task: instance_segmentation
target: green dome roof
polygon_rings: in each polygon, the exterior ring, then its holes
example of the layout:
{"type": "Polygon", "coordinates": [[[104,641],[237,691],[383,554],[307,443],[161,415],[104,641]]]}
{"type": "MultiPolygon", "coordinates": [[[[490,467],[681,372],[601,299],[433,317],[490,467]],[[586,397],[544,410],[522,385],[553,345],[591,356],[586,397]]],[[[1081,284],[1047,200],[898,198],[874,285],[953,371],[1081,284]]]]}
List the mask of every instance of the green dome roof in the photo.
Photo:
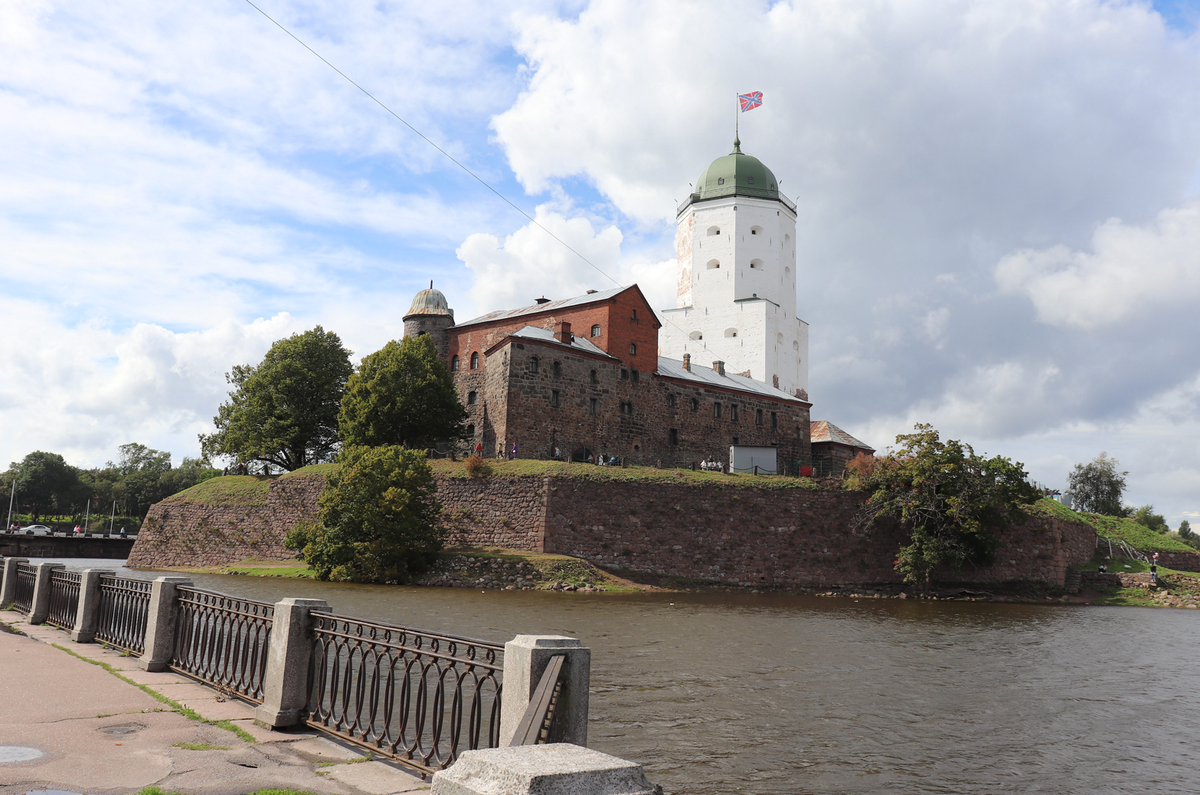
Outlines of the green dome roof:
{"type": "Polygon", "coordinates": [[[758,158],[740,152],[740,140],[735,138],[733,152],[717,159],[701,174],[697,182],[693,200],[699,200],[738,195],[760,198],[779,199],[778,183],[773,173],[758,158]]]}

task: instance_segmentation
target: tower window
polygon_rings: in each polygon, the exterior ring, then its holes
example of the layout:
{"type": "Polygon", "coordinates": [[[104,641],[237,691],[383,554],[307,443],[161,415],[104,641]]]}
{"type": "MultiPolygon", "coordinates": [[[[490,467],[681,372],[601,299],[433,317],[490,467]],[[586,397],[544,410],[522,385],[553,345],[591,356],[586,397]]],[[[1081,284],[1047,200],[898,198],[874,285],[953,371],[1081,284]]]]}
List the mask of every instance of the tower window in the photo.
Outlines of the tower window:
{"type": "Polygon", "coordinates": [[[535,356],[530,359],[529,366],[529,371],[532,373],[538,373],[540,366],[539,358],[535,356]]]}
{"type": "Polygon", "coordinates": [[[472,352],[470,360],[470,369],[474,370],[479,368],[479,356],[478,352],[472,352]]]}
{"type": "Polygon", "coordinates": [[[630,355],[636,355],[637,353],[637,347],[635,343],[631,343],[629,353],[630,351],[630,355]]]}
{"type": "Polygon", "coordinates": [[[561,378],[561,363],[556,360],[553,364],[553,374],[555,378],[561,378]]]}
{"type": "Polygon", "coordinates": [[[552,407],[559,407],[560,403],[560,392],[557,390],[553,390],[551,394],[551,400],[550,402],[552,407]]]}
{"type": "Polygon", "coordinates": [[[698,411],[699,403],[698,399],[693,397],[690,401],[690,409],[694,412],[698,411]]]}
{"type": "Polygon", "coordinates": [[[619,409],[620,413],[624,415],[633,415],[633,406],[632,402],[626,401],[620,402],[619,409]]]}
{"type": "Polygon", "coordinates": [[[598,324],[594,324],[591,328],[590,336],[594,338],[601,336],[601,326],[598,324]]]}
{"type": "Polygon", "coordinates": [[[467,426],[467,434],[473,437],[475,433],[475,425],[471,424],[467,426]]]}
{"type": "Polygon", "coordinates": [[[763,227],[756,226],[751,227],[751,235],[758,235],[764,232],[763,227]]]}
{"type": "Polygon", "coordinates": [[[732,403],[729,408],[729,416],[731,422],[738,422],[738,405],[732,403]]]}
{"type": "Polygon", "coordinates": [[[636,321],[638,319],[637,314],[637,310],[633,308],[631,315],[631,319],[636,321]]]}
{"type": "Polygon", "coordinates": [[[590,384],[594,385],[598,384],[598,378],[596,370],[590,370],[590,384]]]}
{"type": "Polygon", "coordinates": [[[771,426],[772,430],[776,430],[778,427],[778,417],[776,412],[771,412],[771,426]]]}
{"type": "Polygon", "coordinates": [[[477,391],[469,391],[467,398],[467,405],[475,405],[477,401],[477,391]]]}
{"type": "Polygon", "coordinates": [[[678,437],[678,429],[671,428],[668,432],[668,441],[669,445],[676,446],[679,444],[678,437]]]}
{"type": "Polygon", "coordinates": [[[715,236],[720,234],[720,228],[716,226],[708,228],[707,232],[708,236],[715,236]]]}
{"type": "Polygon", "coordinates": [[[738,332],[736,328],[729,328],[725,330],[724,335],[727,338],[735,338],[738,336],[738,332]]]}
{"type": "Polygon", "coordinates": [[[621,380],[629,380],[629,373],[627,369],[622,368],[620,372],[620,376],[621,380]]]}
{"type": "Polygon", "coordinates": [[[677,395],[673,393],[668,393],[667,398],[667,403],[668,407],[673,408],[677,407],[677,395]]]}
{"type": "Polygon", "coordinates": [[[719,261],[715,259],[707,261],[707,269],[719,269],[720,265],[719,261]]]}
{"type": "Polygon", "coordinates": [[[633,383],[639,383],[640,372],[636,369],[631,370],[631,379],[633,383]]]}
{"type": "Polygon", "coordinates": [[[721,402],[715,402],[713,405],[713,417],[716,419],[721,419],[723,412],[723,408],[721,402]]]}
{"type": "Polygon", "coordinates": [[[451,360],[451,364],[450,368],[451,372],[458,372],[459,370],[460,360],[458,354],[452,356],[451,360]]]}
{"type": "Polygon", "coordinates": [[[724,177],[720,177],[719,179],[718,177],[718,185],[724,185],[725,181],[724,177]]]}
{"type": "Polygon", "coordinates": [[[764,267],[764,262],[760,259],[755,259],[750,262],[751,269],[762,270],[764,267]]]}
{"type": "Polygon", "coordinates": [[[758,426],[762,426],[764,421],[763,413],[763,409],[755,409],[755,424],[758,426]]]}
{"type": "Polygon", "coordinates": [[[599,400],[596,398],[591,398],[589,404],[589,412],[592,416],[598,414],[598,408],[599,400]]]}
{"type": "Polygon", "coordinates": [[[698,341],[703,340],[703,336],[702,332],[698,331],[694,331],[690,333],[689,338],[693,340],[697,340],[698,341]]]}

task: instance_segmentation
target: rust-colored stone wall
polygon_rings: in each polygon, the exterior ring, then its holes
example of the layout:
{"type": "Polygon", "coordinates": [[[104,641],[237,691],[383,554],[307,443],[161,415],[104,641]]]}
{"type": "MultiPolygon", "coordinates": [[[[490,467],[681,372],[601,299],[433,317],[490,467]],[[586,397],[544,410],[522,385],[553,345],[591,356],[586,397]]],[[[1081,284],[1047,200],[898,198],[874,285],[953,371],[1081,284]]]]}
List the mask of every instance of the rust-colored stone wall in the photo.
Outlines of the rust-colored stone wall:
{"type": "Polygon", "coordinates": [[[218,566],[252,557],[267,559],[285,560],[294,558],[296,554],[283,548],[284,537],[298,522],[314,520],[318,513],[317,499],[325,486],[325,478],[321,473],[280,478],[271,481],[265,502],[252,505],[215,506],[195,504],[169,498],[151,507],[128,559],[128,566],[137,568],[218,566]]]}
{"type": "MultiPolygon", "coordinates": [[[[751,586],[800,587],[899,582],[893,563],[903,537],[894,526],[882,525],[865,534],[850,531],[851,519],[866,496],[831,486],[823,489],[766,489],[716,485],[702,486],[536,477],[515,478],[438,478],[438,494],[451,545],[494,546],[573,555],[602,566],[751,586]]],[[[288,559],[294,555],[281,547],[285,535],[297,522],[315,519],[322,476],[275,480],[263,506],[214,507],[164,501],[151,508],[129,563],[144,567],[221,565],[248,557],[288,559]]],[[[1035,516],[1023,526],[1006,529],[993,566],[938,574],[938,579],[982,583],[1026,578],[1064,585],[1067,566],[1086,563],[1093,554],[1096,533],[1086,525],[1035,516]]]]}
{"type": "Polygon", "coordinates": [[[1158,563],[1161,566],[1182,571],[1187,571],[1200,572],[1200,552],[1160,552],[1158,563]]]}

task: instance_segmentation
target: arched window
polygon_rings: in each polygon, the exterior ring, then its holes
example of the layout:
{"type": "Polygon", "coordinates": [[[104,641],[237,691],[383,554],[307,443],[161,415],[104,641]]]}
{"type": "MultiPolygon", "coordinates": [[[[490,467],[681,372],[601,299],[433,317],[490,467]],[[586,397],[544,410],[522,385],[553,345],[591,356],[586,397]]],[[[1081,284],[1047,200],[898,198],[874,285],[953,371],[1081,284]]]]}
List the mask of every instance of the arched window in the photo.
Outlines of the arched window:
{"type": "Polygon", "coordinates": [[[717,259],[712,259],[707,262],[707,269],[720,269],[720,264],[717,259]]]}
{"type": "Polygon", "coordinates": [[[538,357],[535,356],[530,358],[529,365],[529,371],[532,373],[538,373],[540,369],[540,362],[538,357]]]}
{"type": "Polygon", "coordinates": [[[601,334],[601,326],[598,324],[596,324],[591,327],[591,331],[590,336],[594,338],[595,337],[599,337],[601,334]]]}
{"type": "Polygon", "coordinates": [[[697,398],[693,397],[690,401],[690,409],[694,412],[698,411],[699,406],[699,402],[697,398]]]}
{"type": "Polygon", "coordinates": [[[467,405],[475,405],[477,401],[477,391],[469,391],[467,398],[467,405]]]}
{"type": "Polygon", "coordinates": [[[629,348],[630,355],[636,355],[637,353],[637,347],[635,343],[631,343],[630,346],[630,350],[629,348]]]}
{"type": "Polygon", "coordinates": [[[738,330],[735,328],[727,328],[724,332],[724,337],[729,338],[736,338],[738,335],[738,330]]]}
{"type": "Polygon", "coordinates": [[[750,231],[751,235],[758,235],[763,233],[763,228],[759,226],[753,226],[750,231]]]}
{"type": "Polygon", "coordinates": [[[467,434],[473,437],[475,433],[475,427],[472,423],[467,426],[467,434]]]}
{"type": "Polygon", "coordinates": [[[451,372],[458,372],[460,363],[459,356],[456,354],[452,356],[450,368],[451,372]]]}
{"type": "Polygon", "coordinates": [[[724,185],[725,181],[724,177],[720,177],[719,179],[718,177],[718,184],[719,186],[724,185]]]}
{"type": "Polygon", "coordinates": [[[689,338],[693,340],[697,340],[698,341],[703,340],[703,333],[700,331],[694,331],[689,334],[689,338]]]}
{"type": "Polygon", "coordinates": [[[764,267],[764,262],[760,259],[753,259],[750,263],[751,269],[762,270],[764,267]]]}
{"type": "Polygon", "coordinates": [[[707,231],[707,236],[715,236],[720,234],[720,228],[717,226],[711,226],[707,231]]]}
{"type": "Polygon", "coordinates": [[[594,385],[598,384],[598,378],[596,370],[590,370],[590,384],[594,385]]]}
{"type": "Polygon", "coordinates": [[[474,370],[479,368],[479,356],[478,352],[472,352],[470,360],[470,369],[474,370]]]}
{"type": "Polygon", "coordinates": [[[561,378],[561,363],[556,360],[553,364],[553,374],[555,378],[561,378]]]}

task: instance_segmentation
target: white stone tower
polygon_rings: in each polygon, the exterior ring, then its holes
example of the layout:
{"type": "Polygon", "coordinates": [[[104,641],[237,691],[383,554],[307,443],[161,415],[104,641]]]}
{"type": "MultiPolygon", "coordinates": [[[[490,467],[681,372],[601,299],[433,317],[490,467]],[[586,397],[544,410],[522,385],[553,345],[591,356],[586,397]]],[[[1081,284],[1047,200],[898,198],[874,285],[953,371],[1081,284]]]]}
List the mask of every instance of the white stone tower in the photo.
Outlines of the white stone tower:
{"type": "Polygon", "coordinates": [[[808,325],[796,315],[797,286],[795,258],[796,206],[779,191],[775,175],[757,158],[742,153],[736,137],[732,154],[717,159],[700,175],[694,192],[678,211],[676,245],[679,277],[676,309],[663,310],[664,323],[659,335],[661,356],[676,359],[690,353],[692,366],[712,366],[713,361],[724,361],[727,373],[744,374],[794,395],[808,390],[808,325]]]}

